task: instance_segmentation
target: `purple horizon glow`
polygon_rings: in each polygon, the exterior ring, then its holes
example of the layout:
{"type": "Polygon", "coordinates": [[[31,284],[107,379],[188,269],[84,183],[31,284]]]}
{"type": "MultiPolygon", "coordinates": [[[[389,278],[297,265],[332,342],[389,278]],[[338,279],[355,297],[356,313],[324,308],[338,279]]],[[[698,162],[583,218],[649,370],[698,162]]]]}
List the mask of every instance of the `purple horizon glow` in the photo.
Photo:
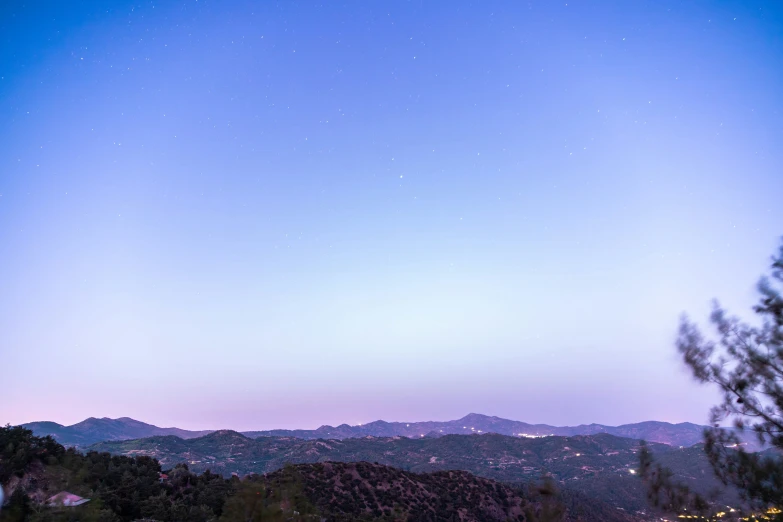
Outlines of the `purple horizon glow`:
{"type": "Polygon", "coordinates": [[[137,2],[9,2],[0,7],[0,372],[0,424],[48,420],[70,425],[89,417],[129,417],[165,427],[250,430],[391,421],[452,420],[474,412],[532,423],[616,425],[647,420],[705,422],[717,395],[690,380],[672,346],[681,312],[705,323],[713,297],[745,317],[756,299],[754,287],[783,233],[783,156],[783,6],[778,2],[597,2],[571,4],[496,2],[442,4],[352,1],[336,5],[141,1],[137,2]]]}

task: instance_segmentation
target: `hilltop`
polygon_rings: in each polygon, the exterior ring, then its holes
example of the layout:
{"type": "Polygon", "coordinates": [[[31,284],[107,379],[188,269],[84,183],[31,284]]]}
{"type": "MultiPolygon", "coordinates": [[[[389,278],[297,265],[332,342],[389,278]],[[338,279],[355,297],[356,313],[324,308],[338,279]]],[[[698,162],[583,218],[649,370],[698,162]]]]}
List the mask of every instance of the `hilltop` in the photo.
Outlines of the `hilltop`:
{"type": "MultiPolygon", "coordinates": [[[[535,488],[519,488],[475,476],[465,471],[446,471],[418,474],[375,463],[361,462],[352,463],[327,462],[315,464],[301,464],[269,475],[264,479],[271,483],[281,482],[283,477],[293,474],[301,481],[304,494],[327,521],[385,519],[404,520],[458,520],[465,522],[518,520],[523,521],[537,520],[541,512],[551,508],[549,500],[535,488]]],[[[607,522],[627,522],[643,519],[611,508],[600,502],[576,495],[558,495],[564,511],[562,520],[573,521],[601,520],[607,522]]]]}

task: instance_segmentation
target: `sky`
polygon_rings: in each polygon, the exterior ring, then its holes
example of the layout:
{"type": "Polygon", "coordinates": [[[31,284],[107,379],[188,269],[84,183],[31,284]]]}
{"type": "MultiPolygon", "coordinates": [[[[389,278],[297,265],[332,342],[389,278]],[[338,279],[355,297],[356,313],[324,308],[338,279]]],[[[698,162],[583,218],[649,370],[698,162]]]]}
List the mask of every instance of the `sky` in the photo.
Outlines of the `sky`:
{"type": "Polygon", "coordinates": [[[470,412],[559,425],[597,422],[611,425],[648,420],[706,422],[716,394],[692,381],[673,344],[682,312],[705,324],[713,297],[745,317],[756,299],[755,286],[783,236],[783,5],[776,1],[363,1],[329,2],[105,1],[55,2],[9,0],[0,9],[0,424],[47,420],[71,424],[88,417],[130,417],[163,426],[199,429],[314,428],[323,424],[456,419],[470,412]]]}

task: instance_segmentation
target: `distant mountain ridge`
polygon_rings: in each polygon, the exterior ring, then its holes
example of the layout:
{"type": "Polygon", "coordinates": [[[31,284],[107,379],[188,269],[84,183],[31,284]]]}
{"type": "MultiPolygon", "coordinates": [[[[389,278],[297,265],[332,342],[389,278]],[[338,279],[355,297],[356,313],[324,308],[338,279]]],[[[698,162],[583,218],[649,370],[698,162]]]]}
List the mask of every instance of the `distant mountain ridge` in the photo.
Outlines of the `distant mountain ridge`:
{"type": "Polygon", "coordinates": [[[74,425],[66,426],[53,422],[48,421],[27,423],[24,427],[33,431],[36,436],[52,435],[59,443],[65,446],[84,447],[98,442],[127,440],[157,436],[173,435],[185,439],[199,437],[212,433],[212,430],[198,431],[193,431],[176,428],[162,428],[126,417],[114,419],[91,417],[74,425]]]}
{"type": "Polygon", "coordinates": [[[621,437],[640,439],[677,446],[689,446],[702,442],[705,426],[689,423],[672,424],[667,422],[651,421],[622,425],[617,427],[595,424],[560,427],[543,424],[532,424],[497,417],[471,413],[460,419],[449,421],[397,422],[375,421],[367,424],[352,426],[345,424],[336,427],[322,426],[314,430],[287,430],[283,429],[243,432],[246,436],[253,438],[260,436],[291,437],[309,440],[316,439],[341,439],[371,436],[380,437],[407,436],[411,438],[452,434],[497,433],[502,435],[536,437],[553,435],[562,436],[589,435],[604,433],[621,437]]]}
{"type": "MultiPolygon", "coordinates": [[[[496,417],[472,413],[460,419],[449,421],[389,422],[381,420],[354,426],[343,424],[335,427],[326,425],[313,430],[293,430],[283,429],[242,432],[247,437],[292,437],[305,440],[326,439],[343,439],[367,437],[390,437],[403,436],[411,438],[429,437],[453,434],[474,434],[492,433],[520,437],[593,435],[603,433],[621,437],[646,440],[676,446],[691,446],[702,441],[703,426],[691,423],[674,424],[656,421],[650,421],[613,427],[599,424],[560,427],[543,424],[533,424],[496,417]]],[[[175,428],[163,428],[124,417],[119,419],[99,418],[90,418],[68,427],[54,422],[34,422],[22,425],[39,436],[51,435],[62,444],[67,446],[84,447],[100,442],[128,440],[158,436],[172,435],[185,439],[201,437],[215,430],[194,431],[175,428]]]]}

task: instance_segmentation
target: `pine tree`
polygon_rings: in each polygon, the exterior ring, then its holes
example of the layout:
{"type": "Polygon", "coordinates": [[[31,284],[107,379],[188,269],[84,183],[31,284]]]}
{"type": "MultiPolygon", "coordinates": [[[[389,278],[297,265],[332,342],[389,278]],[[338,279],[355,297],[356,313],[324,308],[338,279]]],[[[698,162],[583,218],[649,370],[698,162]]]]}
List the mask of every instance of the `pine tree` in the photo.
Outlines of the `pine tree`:
{"type": "MultiPolygon", "coordinates": [[[[730,315],[716,301],[710,318],[716,332],[715,340],[705,337],[699,328],[686,317],[682,319],[676,346],[686,365],[699,382],[716,386],[722,392],[722,401],[711,410],[711,427],[704,432],[705,452],[716,475],[723,483],[738,489],[750,510],[783,508],[783,460],[777,455],[748,452],[742,446],[742,435],[751,431],[761,444],[783,451],[783,243],[779,250],[772,260],[770,275],[758,282],[759,302],[753,309],[759,319],[759,324],[754,326],[730,315]],[[731,423],[736,430],[724,429],[726,423],[731,423]]],[[[656,464],[646,448],[641,452],[641,475],[647,482],[649,496],[654,504],[672,512],[687,508],[704,513],[709,511],[709,503],[685,487],[674,482],[670,471],[656,464]]]]}

